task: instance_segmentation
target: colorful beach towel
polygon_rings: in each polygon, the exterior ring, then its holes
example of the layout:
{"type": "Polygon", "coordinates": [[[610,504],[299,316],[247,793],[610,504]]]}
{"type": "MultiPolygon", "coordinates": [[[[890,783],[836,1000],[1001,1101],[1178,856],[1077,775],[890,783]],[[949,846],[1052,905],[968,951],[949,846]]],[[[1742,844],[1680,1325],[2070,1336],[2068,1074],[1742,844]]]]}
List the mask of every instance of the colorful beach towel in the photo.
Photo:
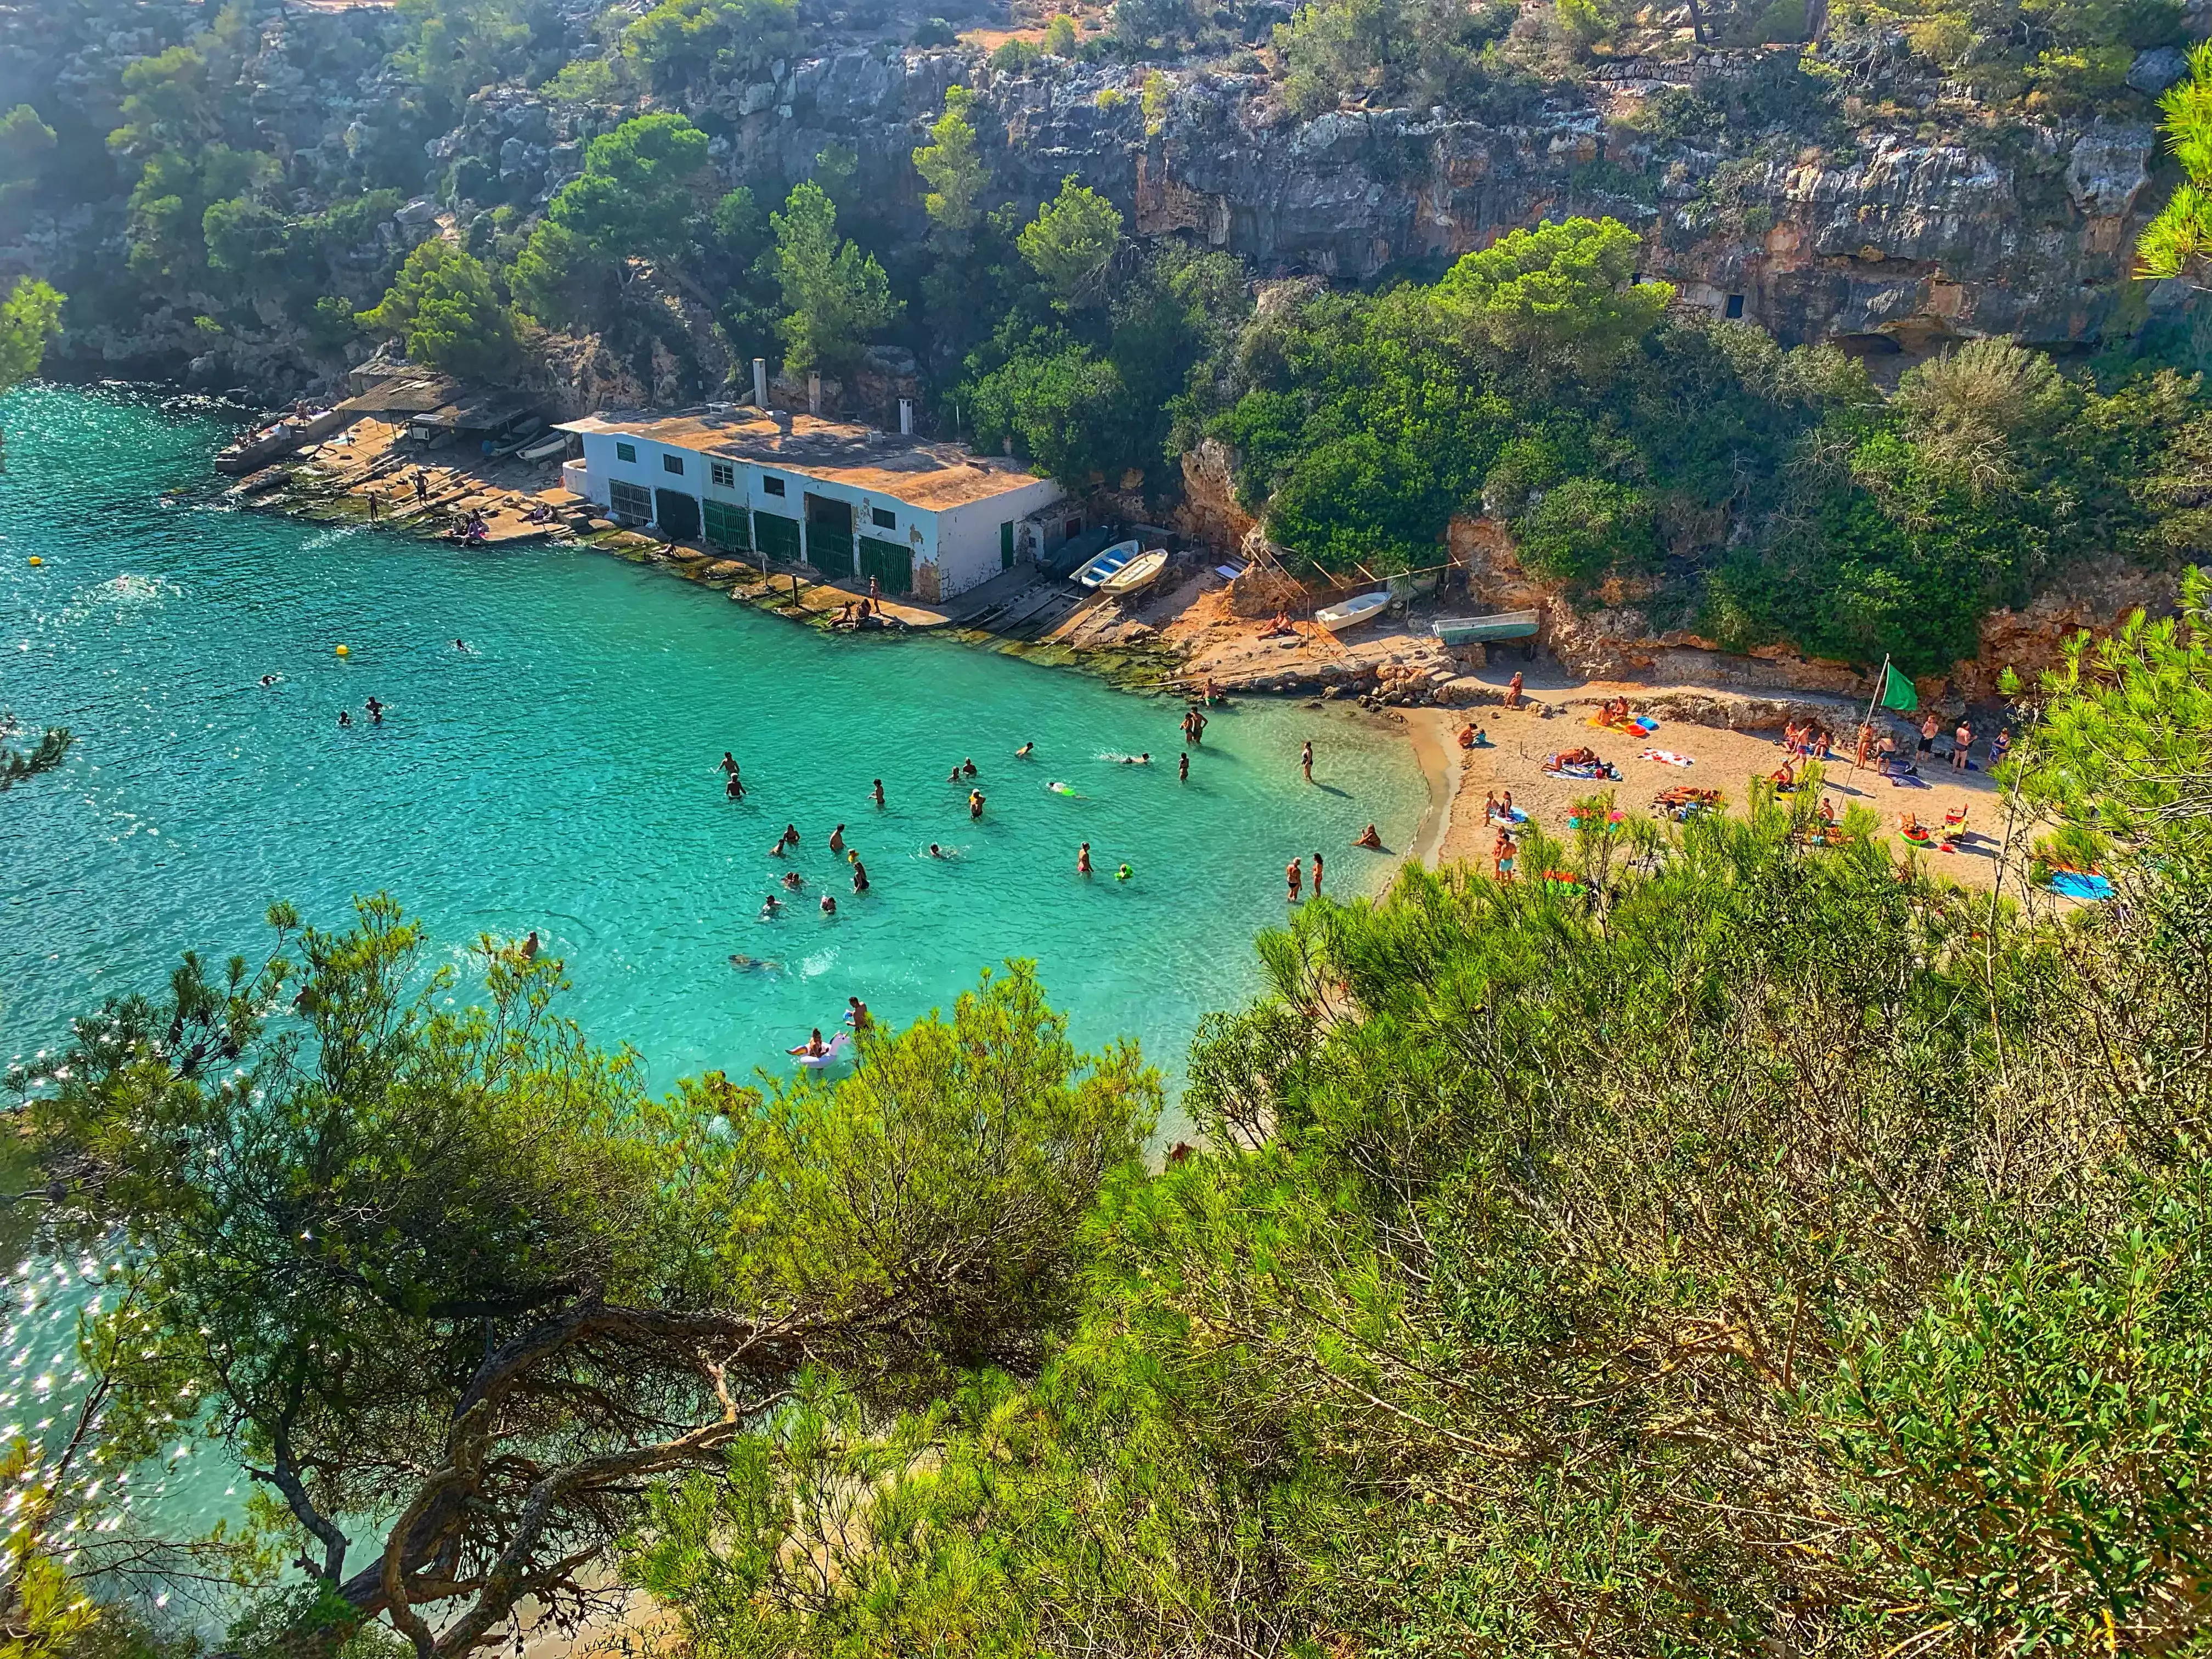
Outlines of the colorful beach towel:
{"type": "Polygon", "coordinates": [[[1669,750],[1647,747],[1640,752],[1640,759],[1680,768],[1687,768],[1694,764],[1694,758],[1669,750]]]}

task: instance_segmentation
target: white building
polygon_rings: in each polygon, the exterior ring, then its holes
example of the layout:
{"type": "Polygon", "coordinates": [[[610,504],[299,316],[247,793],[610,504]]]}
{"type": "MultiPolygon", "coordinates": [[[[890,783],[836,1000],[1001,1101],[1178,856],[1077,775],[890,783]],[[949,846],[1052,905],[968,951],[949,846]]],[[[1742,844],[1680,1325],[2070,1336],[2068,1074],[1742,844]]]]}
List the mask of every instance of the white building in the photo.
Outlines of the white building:
{"type": "Polygon", "coordinates": [[[963,447],[805,416],[739,408],[726,412],[594,415],[559,427],[580,439],[583,454],[564,466],[564,486],[624,523],[653,526],[671,537],[811,566],[829,577],[876,577],[884,592],[939,601],[973,587],[1014,565],[1018,551],[1034,557],[1035,532],[1018,528],[1065,497],[1060,485],[1009,462],[976,457],[963,447]]]}

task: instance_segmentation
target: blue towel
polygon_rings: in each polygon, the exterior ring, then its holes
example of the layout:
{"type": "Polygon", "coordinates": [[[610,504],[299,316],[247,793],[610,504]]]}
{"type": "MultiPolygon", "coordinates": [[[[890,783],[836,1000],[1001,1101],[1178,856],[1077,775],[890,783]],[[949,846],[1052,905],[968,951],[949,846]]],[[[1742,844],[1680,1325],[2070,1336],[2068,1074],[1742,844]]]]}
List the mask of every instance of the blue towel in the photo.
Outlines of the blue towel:
{"type": "Polygon", "coordinates": [[[2112,898],[2114,890],[2110,881],[2101,875],[2063,872],[2053,875],[2049,884],[2052,891],[2061,896],[2087,902],[2100,902],[2112,898]]]}

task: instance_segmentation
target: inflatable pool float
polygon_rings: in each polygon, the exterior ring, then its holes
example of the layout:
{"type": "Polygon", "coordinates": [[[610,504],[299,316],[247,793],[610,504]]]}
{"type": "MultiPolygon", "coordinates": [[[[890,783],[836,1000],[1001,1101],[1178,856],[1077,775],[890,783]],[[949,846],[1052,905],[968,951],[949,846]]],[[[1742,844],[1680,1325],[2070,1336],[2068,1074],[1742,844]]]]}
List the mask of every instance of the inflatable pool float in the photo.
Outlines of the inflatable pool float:
{"type": "Polygon", "coordinates": [[[793,1059],[802,1067],[817,1069],[828,1066],[837,1059],[848,1041],[849,1032],[841,1030],[828,1041],[823,1054],[816,1056],[793,1053],[793,1059]]]}
{"type": "Polygon", "coordinates": [[[1060,781],[1053,781],[1046,786],[1049,792],[1072,798],[1080,798],[1079,793],[1068,783],[1060,781]]]}

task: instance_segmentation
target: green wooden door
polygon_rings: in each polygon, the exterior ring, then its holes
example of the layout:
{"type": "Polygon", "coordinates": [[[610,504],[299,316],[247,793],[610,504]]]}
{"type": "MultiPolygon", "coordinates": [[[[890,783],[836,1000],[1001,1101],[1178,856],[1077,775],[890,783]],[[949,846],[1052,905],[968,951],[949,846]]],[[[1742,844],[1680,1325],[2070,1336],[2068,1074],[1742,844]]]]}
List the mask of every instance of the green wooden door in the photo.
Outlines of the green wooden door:
{"type": "Polygon", "coordinates": [[[1014,562],[1014,521],[1006,521],[1001,524],[1000,536],[1002,571],[1012,568],[1014,562]]]}
{"type": "Polygon", "coordinates": [[[859,570],[862,578],[874,578],[886,594],[907,595],[912,592],[912,557],[908,548],[904,544],[865,537],[858,538],[859,570]]]}
{"type": "Polygon", "coordinates": [[[799,562],[800,550],[800,529],[798,520],[790,517],[757,511],[754,514],[754,529],[757,550],[766,557],[790,563],[799,562]]]}
{"type": "Polygon", "coordinates": [[[742,507],[709,500],[703,503],[703,535],[706,541],[725,549],[738,551],[749,551],[751,546],[748,512],[742,507]]]}

